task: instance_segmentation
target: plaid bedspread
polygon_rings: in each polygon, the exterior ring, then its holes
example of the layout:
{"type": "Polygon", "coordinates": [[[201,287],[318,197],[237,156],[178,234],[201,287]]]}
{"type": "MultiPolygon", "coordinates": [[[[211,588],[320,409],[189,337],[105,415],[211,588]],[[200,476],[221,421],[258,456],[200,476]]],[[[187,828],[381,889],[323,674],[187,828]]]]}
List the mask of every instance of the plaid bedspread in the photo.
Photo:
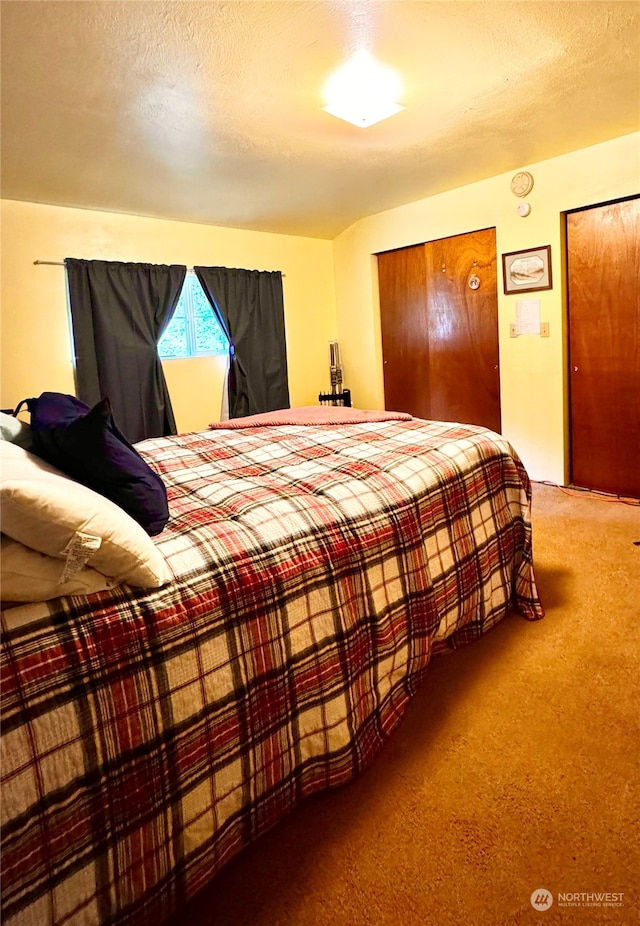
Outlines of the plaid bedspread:
{"type": "Polygon", "coordinates": [[[528,477],[506,440],[481,429],[412,420],[310,428],[295,426],[239,431],[221,430],[144,442],[139,448],[166,480],[172,519],[157,541],[176,577],[167,588],[147,592],[123,589],[6,610],[2,617],[2,921],[5,926],[97,926],[160,923],[208,881],[228,859],[313,792],[347,782],[372,760],[400,719],[434,652],[478,637],[514,607],[531,619],[543,616],[532,575],[528,477]]]}

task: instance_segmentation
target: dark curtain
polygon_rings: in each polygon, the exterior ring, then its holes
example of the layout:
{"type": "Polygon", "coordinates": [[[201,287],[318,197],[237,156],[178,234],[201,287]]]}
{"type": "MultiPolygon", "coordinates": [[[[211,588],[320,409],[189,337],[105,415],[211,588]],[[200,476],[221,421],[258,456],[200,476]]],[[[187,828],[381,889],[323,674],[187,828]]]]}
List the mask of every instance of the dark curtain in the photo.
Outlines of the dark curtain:
{"type": "Polygon", "coordinates": [[[278,271],[260,271],[214,267],[194,267],[195,272],[230,343],[228,394],[230,419],[289,407],[289,398],[283,299],[282,274],[278,271]]]}
{"type": "Polygon", "coordinates": [[[74,341],[78,397],[91,407],[108,395],[117,425],[131,443],[145,439],[176,433],[176,425],[165,379],[157,349],[159,339],[175,310],[185,278],[186,266],[94,261],[66,258],[66,263],[74,341]]]}

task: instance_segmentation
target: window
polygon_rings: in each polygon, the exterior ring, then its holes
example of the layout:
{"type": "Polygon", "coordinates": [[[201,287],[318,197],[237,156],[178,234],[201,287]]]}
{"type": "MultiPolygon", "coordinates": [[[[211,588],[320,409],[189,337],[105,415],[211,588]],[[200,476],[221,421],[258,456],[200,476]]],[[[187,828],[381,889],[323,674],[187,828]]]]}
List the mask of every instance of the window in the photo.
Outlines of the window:
{"type": "Polygon", "coordinates": [[[195,274],[188,273],[174,314],[159,342],[158,351],[161,359],[171,359],[220,354],[228,352],[228,341],[195,274]]]}

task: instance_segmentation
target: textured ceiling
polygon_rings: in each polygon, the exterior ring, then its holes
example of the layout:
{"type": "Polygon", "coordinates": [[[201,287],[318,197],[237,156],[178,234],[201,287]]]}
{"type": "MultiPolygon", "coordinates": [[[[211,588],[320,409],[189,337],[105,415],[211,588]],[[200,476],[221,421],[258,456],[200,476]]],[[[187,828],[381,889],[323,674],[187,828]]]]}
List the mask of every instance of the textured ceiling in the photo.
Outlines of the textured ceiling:
{"type": "Polygon", "coordinates": [[[447,2],[337,0],[199,2],[11,0],[2,3],[2,195],[6,198],[99,209],[260,230],[332,238],[360,217],[640,129],[640,2],[447,2]],[[403,75],[405,111],[367,129],[356,128],[322,111],[322,88],[328,74],[361,47],[403,75]]]}

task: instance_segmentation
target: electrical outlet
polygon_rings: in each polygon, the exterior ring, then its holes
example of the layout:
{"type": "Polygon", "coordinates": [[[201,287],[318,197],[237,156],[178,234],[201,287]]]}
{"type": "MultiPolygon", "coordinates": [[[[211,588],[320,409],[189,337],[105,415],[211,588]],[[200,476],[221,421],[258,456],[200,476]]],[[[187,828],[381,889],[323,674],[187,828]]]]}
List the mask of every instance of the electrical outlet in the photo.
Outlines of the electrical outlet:
{"type": "Polygon", "coordinates": [[[540,336],[547,339],[550,335],[549,326],[549,322],[540,322],[540,336]]]}

